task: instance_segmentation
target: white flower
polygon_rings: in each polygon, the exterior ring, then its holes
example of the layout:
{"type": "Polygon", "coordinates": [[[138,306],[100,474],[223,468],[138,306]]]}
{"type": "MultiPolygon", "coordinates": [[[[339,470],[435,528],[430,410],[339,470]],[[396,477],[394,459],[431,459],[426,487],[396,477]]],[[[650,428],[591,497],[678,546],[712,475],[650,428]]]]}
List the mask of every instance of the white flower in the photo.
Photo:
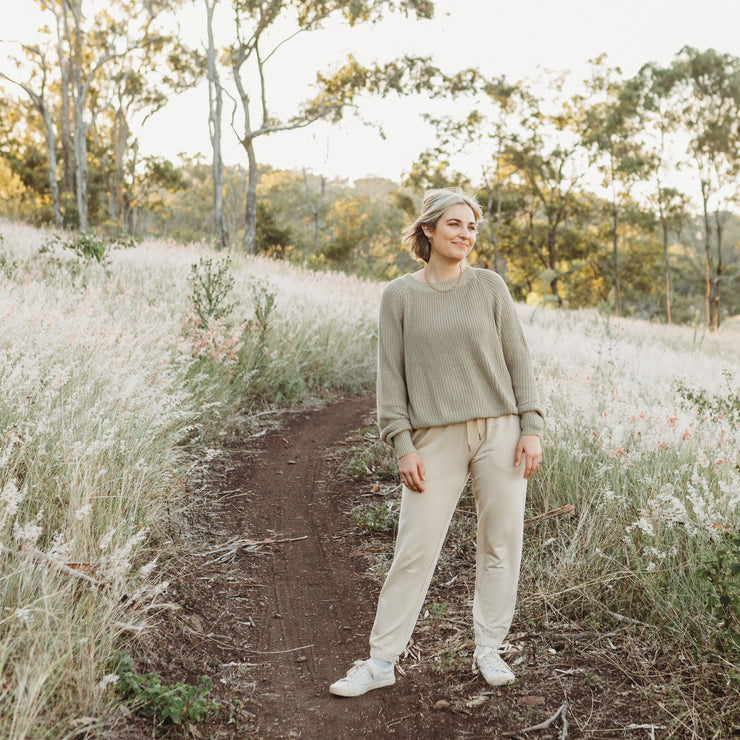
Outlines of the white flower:
{"type": "Polygon", "coordinates": [[[27,624],[31,614],[31,610],[27,608],[21,607],[17,607],[14,613],[14,617],[21,621],[25,624],[27,624]]]}
{"type": "Polygon", "coordinates": [[[649,536],[654,536],[654,531],[652,523],[643,516],[641,516],[637,521],[630,525],[626,527],[627,534],[636,528],[639,528],[643,533],[649,536]]]}
{"type": "Polygon", "coordinates": [[[109,548],[113,538],[116,532],[116,527],[114,526],[105,533],[101,538],[98,545],[99,549],[104,552],[109,548]]]}
{"type": "Polygon", "coordinates": [[[70,558],[75,543],[74,539],[66,541],[63,532],[58,532],[54,537],[52,541],[52,545],[48,553],[48,555],[56,559],[64,561],[70,558]]]}
{"type": "Polygon", "coordinates": [[[90,516],[92,509],[91,504],[85,504],[76,511],[75,516],[76,520],[80,521],[90,516]]]}
{"type": "Polygon", "coordinates": [[[34,521],[26,523],[25,525],[21,526],[16,525],[14,535],[16,542],[27,542],[33,545],[36,543],[43,532],[43,528],[34,521]]]}
{"type": "Polygon", "coordinates": [[[110,685],[116,685],[119,681],[119,676],[114,673],[105,675],[97,685],[99,690],[104,690],[110,685]]]}

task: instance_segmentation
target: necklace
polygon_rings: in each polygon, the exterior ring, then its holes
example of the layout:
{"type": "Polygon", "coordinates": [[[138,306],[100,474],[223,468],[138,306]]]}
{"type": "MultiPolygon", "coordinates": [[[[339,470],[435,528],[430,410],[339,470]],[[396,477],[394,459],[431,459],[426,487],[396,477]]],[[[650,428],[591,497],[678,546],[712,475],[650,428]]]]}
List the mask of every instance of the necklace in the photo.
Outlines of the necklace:
{"type": "Polygon", "coordinates": [[[435,291],[439,293],[447,293],[453,291],[460,284],[463,274],[463,270],[462,263],[460,263],[459,268],[460,269],[458,278],[455,284],[450,288],[442,290],[434,287],[428,278],[426,268],[426,264],[423,271],[425,280],[428,285],[435,291]]]}

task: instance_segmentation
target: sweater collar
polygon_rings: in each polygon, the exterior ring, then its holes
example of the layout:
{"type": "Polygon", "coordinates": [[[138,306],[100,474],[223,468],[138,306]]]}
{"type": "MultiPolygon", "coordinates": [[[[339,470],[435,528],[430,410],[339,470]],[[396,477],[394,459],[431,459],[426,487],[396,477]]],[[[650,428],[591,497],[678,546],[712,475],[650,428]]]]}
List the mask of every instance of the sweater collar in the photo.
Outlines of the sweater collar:
{"type": "MultiPolygon", "coordinates": [[[[404,276],[405,281],[412,289],[432,294],[437,292],[433,288],[428,285],[425,281],[421,281],[414,277],[413,274],[409,273],[404,276]]],[[[476,268],[468,266],[464,271],[456,290],[460,288],[471,280],[476,268]]],[[[447,281],[437,282],[433,282],[434,287],[441,291],[448,290],[457,284],[458,279],[457,277],[447,281]]],[[[457,291],[448,291],[452,293],[457,291]]]]}

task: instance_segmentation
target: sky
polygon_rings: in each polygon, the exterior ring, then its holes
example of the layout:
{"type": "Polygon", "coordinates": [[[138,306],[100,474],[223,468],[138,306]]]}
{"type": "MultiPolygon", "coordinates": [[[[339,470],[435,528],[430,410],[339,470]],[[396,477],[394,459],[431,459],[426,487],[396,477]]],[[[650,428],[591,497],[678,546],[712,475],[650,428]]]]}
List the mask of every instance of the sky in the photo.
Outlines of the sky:
{"type": "MultiPolygon", "coordinates": [[[[667,64],[684,44],[740,55],[740,0],[529,0],[437,0],[434,20],[420,21],[391,16],[372,26],[349,28],[336,22],[319,32],[303,34],[283,46],[270,62],[267,79],[272,112],[288,116],[310,94],[317,70],[331,70],[353,53],[361,62],[386,61],[404,54],[429,55],[447,73],[475,65],[487,76],[504,75],[512,81],[536,77],[541,69],[560,71],[580,80],[587,75],[588,60],[606,52],[608,62],[630,76],[648,61],[667,64]]],[[[306,168],[313,173],[352,180],[367,176],[380,176],[398,181],[410,168],[420,152],[434,144],[434,131],[421,119],[420,112],[465,114],[464,103],[392,98],[380,101],[364,100],[359,109],[362,118],[381,125],[386,138],[379,135],[377,125],[366,125],[350,114],[340,125],[316,124],[308,128],[255,141],[258,161],[279,168],[306,168]]],[[[142,155],[160,155],[175,160],[181,153],[200,154],[209,162],[207,91],[205,85],[171,99],[167,106],[137,130],[142,155]]],[[[0,6],[13,3],[13,11],[4,14],[0,38],[28,40],[38,25],[34,0],[0,0],[0,6]]],[[[185,32],[196,45],[205,25],[201,3],[192,3],[178,16],[185,32]]],[[[224,161],[246,164],[246,156],[228,124],[224,128],[224,161]]],[[[224,44],[229,41],[230,21],[224,9],[218,31],[224,44]]],[[[230,118],[231,102],[225,101],[226,119],[230,118]]]]}

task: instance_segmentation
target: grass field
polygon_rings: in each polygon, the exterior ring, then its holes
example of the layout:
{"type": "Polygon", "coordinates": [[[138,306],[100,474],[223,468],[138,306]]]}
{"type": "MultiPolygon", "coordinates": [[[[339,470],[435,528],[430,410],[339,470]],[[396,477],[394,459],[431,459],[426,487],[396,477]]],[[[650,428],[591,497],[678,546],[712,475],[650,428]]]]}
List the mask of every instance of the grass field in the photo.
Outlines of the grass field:
{"type": "MultiPolygon", "coordinates": [[[[279,262],[233,256],[230,263],[203,248],[150,243],[127,249],[71,249],[49,243],[50,233],[0,221],[0,736],[14,738],[73,737],[96,729],[115,700],[110,660],[127,637],[146,629],[148,613],[167,607],[167,584],[160,581],[152,539],[194,497],[210,463],[222,454],[220,442],[267,408],[373,387],[376,320],[381,285],[336,274],[308,272],[279,262]]],[[[553,519],[538,529],[539,547],[528,549],[528,569],[538,574],[538,587],[557,607],[578,615],[614,613],[661,628],[667,641],[697,656],[715,655],[737,681],[740,590],[733,564],[740,562],[740,335],[730,327],[713,336],[700,328],[663,326],[610,318],[594,311],[566,312],[521,306],[520,312],[548,414],[544,465],[530,487],[530,508],[539,513],[571,502],[577,510],[573,520],[553,519]]]]}

